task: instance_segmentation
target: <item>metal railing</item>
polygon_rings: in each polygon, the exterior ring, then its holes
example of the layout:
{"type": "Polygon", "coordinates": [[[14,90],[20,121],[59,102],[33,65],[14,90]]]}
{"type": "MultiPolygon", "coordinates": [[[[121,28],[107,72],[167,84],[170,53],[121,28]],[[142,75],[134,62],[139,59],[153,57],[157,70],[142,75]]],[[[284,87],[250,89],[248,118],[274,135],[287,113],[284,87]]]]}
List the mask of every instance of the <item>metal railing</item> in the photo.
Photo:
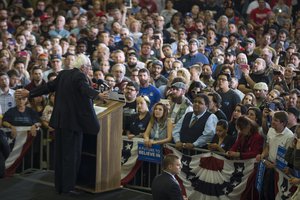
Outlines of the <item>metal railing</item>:
{"type": "MultiPolygon", "coordinates": [[[[132,181],[131,181],[125,186],[127,187],[140,190],[147,191],[151,192],[151,184],[154,177],[161,173],[161,164],[152,163],[144,161],[143,160],[142,165],[138,171],[137,172],[132,181]]],[[[182,149],[181,152],[182,153],[188,156],[189,156],[206,153],[217,154],[223,156],[227,155],[226,154],[222,152],[212,151],[207,149],[199,148],[194,148],[190,150],[186,149],[182,149]]],[[[175,147],[175,143],[166,143],[169,145],[173,147],[175,147]]],[[[127,139],[126,139],[122,139],[124,140],[131,141],[127,139]]],[[[165,147],[165,145],[162,146],[165,147]]]]}

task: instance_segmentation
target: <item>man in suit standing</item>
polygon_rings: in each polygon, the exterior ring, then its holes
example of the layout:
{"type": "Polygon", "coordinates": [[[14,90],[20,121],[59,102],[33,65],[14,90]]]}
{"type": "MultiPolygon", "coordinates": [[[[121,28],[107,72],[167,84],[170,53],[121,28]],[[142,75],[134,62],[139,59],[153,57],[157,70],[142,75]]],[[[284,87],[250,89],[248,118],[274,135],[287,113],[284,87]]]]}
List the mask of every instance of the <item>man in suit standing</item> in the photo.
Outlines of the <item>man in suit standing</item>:
{"type": "Polygon", "coordinates": [[[83,133],[96,134],[99,132],[100,126],[95,113],[92,100],[98,97],[105,100],[109,95],[106,93],[100,93],[92,88],[87,75],[92,66],[86,65],[82,65],[79,69],[75,68],[70,70],[65,70],[61,71],[55,80],[51,81],[44,85],[29,91],[25,89],[16,90],[16,97],[29,97],[31,98],[52,92],[56,92],[53,112],[50,121],[49,125],[55,129],[56,136],[55,153],[55,186],[56,190],[59,194],[66,193],[74,193],[78,170],[79,170],[81,156],[82,136],[83,133]]]}
{"type": "Polygon", "coordinates": [[[187,198],[186,197],[182,195],[180,187],[175,177],[175,175],[180,173],[182,166],[180,159],[176,155],[170,154],[165,156],[162,167],[163,167],[163,173],[155,177],[152,183],[152,192],[153,200],[187,200],[187,198]]]}

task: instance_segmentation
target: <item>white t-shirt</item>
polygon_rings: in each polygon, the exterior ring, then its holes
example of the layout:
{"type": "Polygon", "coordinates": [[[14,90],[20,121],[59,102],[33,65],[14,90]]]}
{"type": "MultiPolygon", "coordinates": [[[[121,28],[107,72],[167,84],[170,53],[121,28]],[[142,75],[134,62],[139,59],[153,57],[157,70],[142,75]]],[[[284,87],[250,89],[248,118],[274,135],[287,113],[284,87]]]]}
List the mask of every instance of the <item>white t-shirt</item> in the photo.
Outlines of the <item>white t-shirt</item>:
{"type": "MultiPolygon", "coordinates": [[[[253,10],[259,7],[258,1],[257,0],[252,2],[248,5],[248,7],[246,12],[249,16],[252,11],[253,10]]],[[[266,8],[269,8],[270,10],[270,6],[266,1],[266,8]]]]}
{"type": "Polygon", "coordinates": [[[294,135],[292,131],[286,127],[281,133],[277,133],[274,128],[270,128],[267,135],[267,142],[266,142],[269,146],[269,155],[268,160],[272,162],[275,162],[276,159],[278,146],[281,146],[287,149],[294,137],[294,135]]]}

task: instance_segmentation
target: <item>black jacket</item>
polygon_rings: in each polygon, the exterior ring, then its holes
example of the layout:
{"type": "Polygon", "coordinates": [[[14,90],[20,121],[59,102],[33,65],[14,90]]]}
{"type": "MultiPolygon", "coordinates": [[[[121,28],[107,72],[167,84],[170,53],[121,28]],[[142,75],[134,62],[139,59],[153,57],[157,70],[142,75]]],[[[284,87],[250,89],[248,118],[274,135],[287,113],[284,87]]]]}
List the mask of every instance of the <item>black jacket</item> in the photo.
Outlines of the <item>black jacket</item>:
{"type": "Polygon", "coordinates": [[[93,100],[99,93],[90,86],[86,75],[82,73],[79,69],[74,69],[68,70],[61,71],[55,80],[49,82],[45,85],[30,91],[30,97],[38,96],[52,92],[56,92],[55,96],[55,100],[53,112],[50,121],[49,125],[55,129],[67,129],[80,132],[95,134],[99,133],[100,126],[96,115],[93,106],[93,100]]]}
{"type": "Polygon", "coordinates": [[[152,183],[152,192],[153,200],[183,200],[183,198],[180,187],[179,187],[178,183],[176,183],[173,177],[169,174],[165,172],[163,172],[163,173],[155,177],[152,183]]]}
{"type": "Polygon", "coordinates": [[[6,138],[3,132],[1,130],[0,133],[0,178],[4,176],[5,172],[5,161],[8,157],[10,152],[10,148],[6,138]]]}

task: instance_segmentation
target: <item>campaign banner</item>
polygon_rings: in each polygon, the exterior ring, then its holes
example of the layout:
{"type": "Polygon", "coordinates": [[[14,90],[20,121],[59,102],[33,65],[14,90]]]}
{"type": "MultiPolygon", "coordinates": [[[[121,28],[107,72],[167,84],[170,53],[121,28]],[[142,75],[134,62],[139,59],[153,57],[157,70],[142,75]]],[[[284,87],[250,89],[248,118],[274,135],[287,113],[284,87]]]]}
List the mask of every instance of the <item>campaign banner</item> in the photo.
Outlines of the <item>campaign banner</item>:
{"type": "Polygon", "coordinates": [[[278,146],[277,154],[276,159],[276,167],[281,170],[282,170],[287,166],[287,162],[286,162],[284,157],[285,157],[286,152],[286,148],[282,147],[283,146],[278,146]]]}
{"type": "Polygon", "coordinates": [[[256,177],[256,181],[255,186],[258,192],[261,192],[263,187],[263,181],[264,177],[265,169],[266,168],[264,163],[261,160],[258,165],[258,168],[256,177]]]}
{"type": "Polygon", "coordinates": [[[162,161],[162,149],[161,145],[157,144],[152,145],[152,147],[151,148],[144,146],[144,143],[139,142],[138,145],[138,160],[146,161],[149,162],[156,163],[160,164],[162,161]]]}
{"type": "Polygon", "coordinates": [[[292,171],[292,175],[297,178],[300,178],[300,170],[293,169],[292,171]]]}

